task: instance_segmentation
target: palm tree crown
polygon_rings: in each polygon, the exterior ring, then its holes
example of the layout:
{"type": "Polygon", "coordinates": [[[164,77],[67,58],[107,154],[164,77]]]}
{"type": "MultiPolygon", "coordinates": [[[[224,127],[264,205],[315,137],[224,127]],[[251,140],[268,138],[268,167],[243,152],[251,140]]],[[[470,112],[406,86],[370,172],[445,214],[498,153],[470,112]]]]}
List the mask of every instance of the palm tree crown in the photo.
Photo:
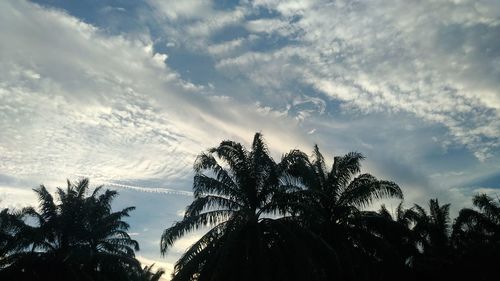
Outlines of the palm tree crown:
{"type": "Polygon", "coordinates": [[[368,272],[367,268],[359,271],[356,267],[362,264],[368,264],[369,261],[362,262],[357,265],[353,260],[358,260],[362,257],[373,257],[380,251],[381,239],[372,230],[371,225],[377,217],[361,211],[376,199],[387,198],[403,198],[402,192],[398,185],[390,181],[380,180],[367,173],[360,174],[361,168],[360,163],[364,156],[356,152],[351,152],[343,156],[335,156],[331,169],[327,170],[325,160],[316,144],[311,160],[305,153],[295,149],[284,155],[280,164],[283,170],[290,176],[286,177],[288,186],[295,186],[294,191],[285,195],[289,212],[295,215],[300,222],[315,232],[337,252],[344,272],[344,278],[356,278],[360,279],[364,277],[354,277],[362,272],[368,272]]]}
{"type": "Polygon", "coordinates": [[[473,209],[465,208],[460,211],[453,227],[453,232],[452,236],[456,247],[462,247],[464,248],[475,247],[479,244],[487,244],[491,242],[496,243],[500,240],[500,199],[496,201],[486,194],[478,194],[473,197],[473,204],[479,211],[473,209]]]}
{"type": "Polygon", "coordinates": [[[417,214],[415,218],[416,224],[414,228],[414,231],[417,235],[424,254],[435,257],[442,257],[449,254],[450,246],[449,242],[450,223],[449,210],[450,204],[439,205],[438,199],[431,199],[429,202],[429,214],[422,207],[415,203],[414,209],[417,214]]]}
{"type": "Polygon", "coordinates": [[[324,219],[329,222],[337,222],[342,219],[342,214],[346,212],[349,213],[354,208],[360,208],[368,206],[375,199],[394,197],[402,199],[403,195],[401,190],[398,185],[390,181],[378,180],[373,176],[366,173],[356,176],[360,171],[361,167],[360,162],[365,158],[362,154],[355,152],[351,152],[343,156],[336,156],[330,171],[327,170],[325,161],[317,145],[314,148],[312,162],[306,154],[298,150],[293,150],[282,158],[282,164],[288,173],[294,177],[299,179],[301,184],[305,187],[306,192],[302,192],[303,195],[311,197],[309,202],[319,211],[321,215],[320,219],[324,219]]]}
{"type": "Polygon", "coordinates": [[[120,211],[112,212],[111,205],[113,198],[117,195],[116,191],[107,190],[101,193],[102,187],[98,187],[88,196],[89,183],[88,179],[84,179],[74,184],[68,181],[67,189],[57,188],[57,202],[43,185],[34,190],[40,200],[38,209],[30,207],[22,210],[22,215],[31,218],[26,220],[34,223],[24,223],[18,233],[22,238],[17,241],[21,251],[11,257],[7,272],[23,272],[27,274],[36,274],[36,276],[26,276],[27,279],[48,278],[53,279],[70,278],[84,280],[113,273],[115,279],[125,278],[128,270],[134,270],[140,265],[134,257],[134,251],[139,249],[138,243],[130,237],[127,232],[129,225],[123,220],[135,207],[126,208],[120,211]],[[59,266],[60,270],[54,272],[47,269],[53,266],[59,266]]]}
{"type": "Polygon", "coordinates": [[[252,148],[249,152],[241,144],[231,141],[224,141],[218,146],[199,155],[194,165],[195,175],[193,184],[194,200],[187,208],[183,219],[164,231],[161,241],[161,249],[164,254],[175,241],[190,231],[207,226],[212,228],[187,250],[176,264],[173,280],[255,280],[271,280],[299,278],[316,278],[311,272],[316,271],[311,267],[318,266],[310,259],[306,260],[313,248],[322,248],[303,241],[314,241],[308,238],[309,233],[283,216],[273,219],[274,215],[284,215],[283,209],[277,201],[277,194],[282,192],[284,188],[280,167],[270,156],[261,134],[257,132],[252,143],[252,148]]]}

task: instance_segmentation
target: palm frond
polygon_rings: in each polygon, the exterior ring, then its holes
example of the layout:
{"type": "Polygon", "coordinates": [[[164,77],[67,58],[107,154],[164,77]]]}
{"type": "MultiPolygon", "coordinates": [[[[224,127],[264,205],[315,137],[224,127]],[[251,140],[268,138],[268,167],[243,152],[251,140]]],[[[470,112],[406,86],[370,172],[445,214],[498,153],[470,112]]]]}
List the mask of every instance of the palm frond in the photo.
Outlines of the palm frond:
{"type": "Polygon", "coordinates": [[[319,149],[318,145],[314,145],[313,156],[312,166],[316,175],[321,186],[321,188],[324,188],[326,181],[327,176],[326,175],[326,166],[324,158],[319,149]]]}
{"type": "Polygon", "coordinates": [[[439,207],[439,203],[438,199],[431,199],[429,202],[429,206],[430,216],[433,221],[434,224],[441,226],[447,231],[449,227],[450,218],[449,217],[449,210],[450,204],[446,204],[439,207]]]}
{"type": "Polygon", "coordinates": [[[213,226],[223,222],[228,219],[235,214],[235,210],[215,210],[213,211],[205,212],[194,216],[184,217],[183,220],[176,223],[172,226],[164,231],[161,237],[161,252],[164,256],[167,251],[174,242],[178,239],[183,236],[187,233],[200,228],[203,227],[213,226]]]}
{"type": "Polygon", "coordinates": [[[487,216],[491,219],[493,219],[500,223],[500,204],[496,202],[489,196],[485,194],[478,194],[473,197],[473,204],[478,208],[487,216]]]}
{"type": "Polygon", "coordinates": [[[216,207],[224,209],[232,210],[237,211],[245,207],[233,199],[225,198],[220,196],[206,195],[207,196],[200,197],[194,200],[187,208],[185,213],[185,217],[197,216],[203,211],[209,210],[216,207]]]}
{"type": "Polygon", "coordinates": [[[384,218],[390,220],[392,220],[392,216],[384,204],[382,204],[378,212],[379,215],[384,218]]]}
{"type": "Polygon", "coordinates": [[[176,263],[175,267],[179,269],[186,266],[188,263],[195,259],[198,254],[204,249],[212,243],[217,243],[217,240],[219,240],[225,232],[227,224],[227,221],[219,224],[210,230],[206,233],[197,241],[192,245],[187,250],[176,263]]]}
{"type": "Polygon", "coordinates": [[[57,215],[57,208],[54,201],[52,196],[47,190],[45,186],[41,185],[38,189],[33,189],[37,195],[38,197],[39,203],[39,207],[42,212],[41,214],[44,219],[49,220],[56,217],[57,215]]]}
{"type": "Polygon", "coordinates": [[[341,157],[334,157],[334,162],[331,170],[328,176],[329,179],[336,188],[346,187],[355,175],[360,172],[361,166],[360,162],[365,158],[361,153],[355,152],[351,152],[341,157]]]}
{"type": "Polygon", "coordinates": [[[95,198],[100,191],[101,191],[103,187],[102,185],[97,187],[96,187],[92,193],[90,197],[95,198]]]}
{"type": "Polygon", "coordinates": [[[236,188],[233,182],[222,181],[202,174],[198,174],[194,176],[193,187],[194,197],[196,198],[207,195],[213,194],[230,197],[231,198],[235,198],[244,199],[244,197],[241,192],[241,191],[236,188]]]}
{"type": "Polygon", "coordinates": [[[232,187],[236,186],[236,184],[231,177],[227,171],[220,165],[212,154],[203,153],[198,155],[195,161],[194,167],[195,173],[200,174],[206,170],[213,172],[215,174],[217,181],[218,181],[227,186],[232,187]]]}
{"type": "Polygon", "coordinates": [[[389,198],[394,198],[403,199],[403,194],[399,186],[393,182],[387,181],[380,181],[371,175],[369,174],[362,174],[354,179],[344,191],[340,195],[338,200],[340,204],[357,206],[362,207],[366,206],[376,199],[389,198]]]}
{"type": "Polygon", "coordinates": [[[208,151],[214,154],[228,164],[230,168],[234,173],[236,179],[240,180],[245,179],[248,172],[248,153],[244,147],[239,143],[231,141],[224,141],[217,147],[213,148],[208,151]]]}
{"type": "Polygon", "coordinates": [[[79,181],[74,186],[76,193],[76,197],[79,198],[83,198],[86,192],[89,187],[89,180],[88,178],[84,178],[79,181]]]}
{"type": "Polygon", "coordinates": [[[302,185],[310,189],[314,189],[321,186],[321,184],[318,178],[316,173],[314,171],[312,163],[309,161],[309,157],[304,152],[295,149],[283,155],[281,161],[278,166],[281,174],[288,183],[293,181],[295,185],[302,185]]]}

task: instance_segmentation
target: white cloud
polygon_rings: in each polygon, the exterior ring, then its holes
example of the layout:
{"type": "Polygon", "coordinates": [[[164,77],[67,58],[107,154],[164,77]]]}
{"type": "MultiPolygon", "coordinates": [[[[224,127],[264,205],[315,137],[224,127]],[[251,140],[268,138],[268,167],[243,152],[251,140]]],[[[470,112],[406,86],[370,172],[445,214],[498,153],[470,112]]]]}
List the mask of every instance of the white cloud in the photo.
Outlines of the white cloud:
{"type": "Polygon", "coordinates": [[[18,210],[24,207],[36,205],[38,201],[33,191],[29,189],[28,190],[19,188],[20,187],[5,186],[4,184],[0,184],[0,208],[18,209],[18,210]]]}
{"type": "MultiPolygon", "coordinates": [[[[152,38],[147,34],[109,36],[102,30],[58,10],[47,9],[25,1],[4,1],[0,3],[0,196],[2,206],[20,206],[33,203],[32,192],[2,180],[2,175],[25,180],[30,188],[41,182],[53,187],[68,177],[89,176],[93,182],[125,189],[123,198],[147,201],[159,200],[155,194],[133,192],[156,192],[158,187],[169,196],[178,189],[188,190],[192,177],[192,163],[197,153],[226,139],[234,139],[248,145],[255,131],[262,131],[276,159],[291,147],[309,151],[315,141],[326,154],[360,150],[368,156],[363,169],[380,177],[395,180],[403,186],[407,200],[424,204],[430,195],[444,197],[458,208],[471,202],[465,189],[474,179],[491,175],[498,171],[497,152],[500,134],[499,57],[499,8],[496,1],[334,1],[245,1],[235,8],[219,9],[211,1],[179,1],[175,3],[151,0],[157,23],[165,38],[152,38]],[[160,53],[153,48],[160,41],[168,48],[214,60],[212,75],[223,79],[200,84],[182,71],[176,72],[169,64],[176,55],[160,53]],[[453,156],[446,151],[467,146],[483,164],[466,157],[448,160],[448,164],[461,166],[448,168],[434,162],[453,156]],[[235,84],[226,88],[221,81],[235,84]],[[230,28],[238,31],[234,34],[225,32],[230,28]]],[[[182,199],[149,229],[137,236],[148,248],[157,250],[160,229],[179,217],[182,199]]],[[[194,233],[177,244],[164,266],[171,270],[173,262],[200,234],[194,233]]],[[[153,261],[159,251],[140,253],[145,263],[153,261]]],[[[153,206],[134,201],[136,207],[150,211],[153,206]]],[[[197,67],[206,62],[195,61],[191,67],[197,67]]]]}
{"type": "MultiPolygon", "coordinates": [[[[90,177],[93,183],[109,184],[113,187],[123,187],[132,191],[151,192],[156,191],[150,182],[159,183],[162,193],[171,193],[178,189],[188,190],[192,175],[192,164],[196,155],[207,148],[216,145],[223,139],[234,139],[247,145],[256,131],[262,131],[278,156],[291,147],[304,147],[309,145],[296,121],[273,110],[263,112],[258,105],[247,106],[232,99],[219,98],[204,93],[215,89],[183,80],[180,75],[168,66],[167,54],[157,53],[152,46],[152,40],[143,34],[135,37],[109,36],[101,30],[60,11],[45,8],[26,1],[1,1],[0,6],[0,33],[2,37],[0,48],[0,164],[0,175],[24,180],[30,184],[12,187],[0,181],[0,194],[5,206],[19,206],[33,203],[30,189],[42,182],[51,188],[60,184],[65,178],[90,177]]],[[[165,221],[157,222],[156,231],[160,228],[168,227],[165,221]]],[[[140,208],[145,202],[133,202],[140,208]]],[[[168,211],[175,215],[177,208],[168,211]]],[[[145,256],[154,255],[148,251],[145,256]]]]}
{"type": "Polygon", "coordinates": [[[175,4],[168,2],[156,0],[149,0],[148,2],[155,11],[155,17],[161,27],[169,39],[170,46],[180,47],[198,51],[206,51],[207,45],[212,45],[211,36],[227,27],[240,25],[245,15],[245,9],[238,8],[231,10],[223,10],[215,8],[215,3],[212,1],[200,1],[196,0],[182,1],[178,1],[175,4]]]}
{"type": "Polygon", "coordinates": [[[291,41],[277,49],[258,52],[247,52],[220,58],[216,65],[218,69],[234,77],[242,75],[258,85],[278,91],[287,90],[298,81],[311,86],[331,99],[342,102],[346,110],[356,110],[368,114],[379,112],[409,113],[432,124],[445,125],[453,142],[467,147],[482,161],[492,157],[500,142],[500,107],[498,59],[500,55],[499,41],[500,27],[499,3],[492,1],[421,1],[417,2],[391,1],[337,1],[329,4],[324,1],[255,1],[253,5],[278,12],[278,18],[258,18],[246,23],[247,30],[256,34],[265,33],[291,41]],[[276,35],[276,30],[294,30],[276,35]]]}
{"type": "Polygon", "coordinates": [[[178,1],[168,2],[164,1],[150,0],[151,5],[159,9],[159,15],[164,16],[171,20],[175,20],[187,18],[190,19],[196,18],[194,19],[204,18],[206,13],[212,9],[212,4],[210,1],[202,0],[194,0],[178,1]]]}
{"type": "Polygon", "coordinates": [[[58,11],[47,10],[22,1],[21,2],[3,2],[1,32],[8,38],[0,49],[1,63],[0,97],[2,102],[0,127],[4,133],[0,137],[1,169],[4,173],[21,176],[36,175],[40,178],[50,178],[77,174],[89,176],[101,181],[117,179],[139,179],[189,177],[194,156],[209,145],[199,140],[214,139],[214,145],[230,132],[230,136],[250,140],[252,133],[268,127],[272,128],[288,121],[259,113],[257,108],[248,108],[228,100],[210,99],[199,94],[204,88],[184,81],[164,63],[167,55],[154,53],[150,42],[131,41],[119,36],[108,37],[97,29],[58,11]],[[29,20],[19,18],[14,15],[20,10],[28,16],[29,20]],[[274,122],[260,122],[256,120],[273,118],[274,122]],[[32,37],[25,34],[38,34],[32,37]]]}
{"type": "Polygon", "coordinates": [[[276,33],[282,36],[288,36],[293,34],[293,33],[299,31],[287,21],[278,19],[257,19],[248,21],[245,25],[246,29],[253,33],[276,33]]]}
{"type": "Polygon", "coordinates": [[[242,38],[239,38],[218,44],[214,44],[207,47],[207,51],[211,54],[214,55],[226,55],[234,50],[238,48],[243,44],[244,40],[242,38]]]}

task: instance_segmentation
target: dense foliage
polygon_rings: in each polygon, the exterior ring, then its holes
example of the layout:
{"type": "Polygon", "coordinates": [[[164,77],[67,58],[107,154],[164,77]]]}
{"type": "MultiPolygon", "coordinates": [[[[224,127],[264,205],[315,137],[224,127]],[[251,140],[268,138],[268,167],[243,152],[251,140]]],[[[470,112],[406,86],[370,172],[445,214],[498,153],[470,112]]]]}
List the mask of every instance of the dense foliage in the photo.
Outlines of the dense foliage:
{"type": "Polygon", "coordinates": [[[187,207],[184,218],[164,231],[161,242],[161,253],[166,253],[175,241],[191,231],[208,227],[206,234],[189,248],[176,263],[173,280],[377,280],[461,279],[465,276],[479,280],[485,280],[494,274],[494,265],[500,261],[500,202],[486,195],[476,195],[472,201],[477,210],[463,209],[452,226],[449,214],[449,204],[440,205],[437,199],[430,199],[428,210],[418,204],[406,210],[401,202],[393,214],[382,205],[379,211],[366,211],[375,200],[385,198],[403,199],[403,193],[398,185],[390,181],[380,180],[369,174],[361,173],[362,154],[354,152],[335,157],[330,169],[316,145],[311,158],[300,150],[293,150],[283,156],[278,164],[272,159],[261,135],[256,133],[250,150],[233,141],[225,141],[198,156],[194,166],[194,201],[187,207]]]}
{"type": "Polygon", "coordinates": [[[89,183],[86,178],[74,184],[68,182],[66,189],[58,188],[56,201],[43,185],[34,190],[39,200],[38,208],[29,207],[17,212],[11,212],[5,208],[0,214],[0,234],[2,239],[0,245],[0,280],[158,280],[148,267],[143,269],[135,258],[135,251],[139,249],[138,243],[129,236],[127,232],[129,225],[122,219],[129,216],[134,207],[129,207],[119,211],[113,212],[111,206],[112,201],[117,195],[116,191],[106,190],[102,192],[102,187],[97,187],[88,195],[89,183]]]}
{"type": "MultiPolygon", "coordinates": [[[[361,162],[364,158],[360,153],[352,152],[342,156],[335,156],[329,169],[320,149],[315,146],[311,157],[298,149],[286,153],[278,163],[272,158],[261,134],[257,133],[249,150],[235,141],[225,141],[198,156],[194,165],[194,200],[186,209],[184,218],[165,230],[161,236],[161,253],[166,254],[175,242],[188,233],[202,228],[206,233],[185,251],[177,262],[172,277],[174,281],[205,280],[223,281],[240,280],[350,280],[354,281],[383,280],[461,280],[465,279],[486,280],[497,277],[496,267],[500,261],[500,200],[480,193],[472,197],[473,208],[463,208],[453,222],[449,215],[450,204],[439,204],[438,198],[429,200],[428,206],[414,205],[406,209],[402,201],[393,212],[382,205],[378,211],[372,211],[375,200],[387,198],[403,200],[403,192],[397,184],[361,172],[361,162]]],[[[15,210],[0,210],[0,280],[113,280],[156,281],[161,278],[163,270],[152,272],[152,266],[142,267],[134,256],[140,245],[127,234],[129,226],[124,220],[134,208],[112,211],[111,204],[118,193],[98,187],[89,191],[89,181],[85,179],[73,184],[69,182],[66,189],[58,188],[54,198],[43,185],[34,190],[39,200],[39,206],[15,210]]]]}

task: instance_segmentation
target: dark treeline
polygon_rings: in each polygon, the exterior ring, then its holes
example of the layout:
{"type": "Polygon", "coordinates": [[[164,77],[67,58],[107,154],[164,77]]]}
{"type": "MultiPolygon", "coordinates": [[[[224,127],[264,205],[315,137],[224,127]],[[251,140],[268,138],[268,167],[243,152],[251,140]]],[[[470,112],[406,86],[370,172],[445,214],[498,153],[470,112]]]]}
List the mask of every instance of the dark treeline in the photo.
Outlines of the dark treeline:
{"type": "MultiPolygon", "coordinates": [[[[195,229],[208,228],[207,232],[184,253],[177,262],[172,276],[173,280],[211,280],[215,281],[250,280],[345,280],[359,281],[380,280],[489,280],[499,278],[497,266],[500,262],[500,200],[479,193],[473,197],[472,208],[463,208],[452,222],[449,213],[450,204],[440,204],[437,199],[430,199],[428,206],[414,205],[405,209],[401,201],[396,210],[389,211],[382,205],[378,211],[366,211],[376,200],[386,198],[403,199],[403,192],[396,183],[378,179],[361,171],[360,163],[364,158],[361,154],[353,152],[335,157],[332,165],[328,166],[316,145],[311,157],[299,150],[293,150],[283,156],[279,164],[273,160],[260,134],[256,134],[250,150],[233,141],[225,141],[198,156],[194,165],[195,174],[193,186],[194,200],[186,209],[184,218],[165,230],[161,236],[160,250],[164,255],[176,241],[195,229]]],[[[153,272],[150,266],[143,268],[134,256],[140,245],[127,234],[128,225],[124,220],[134,207],[112,212],[111,203],[117,192],[98,188],[89,191],[87,179],[57,191],[57,200],[42,186],[36,190],[40,203],[38,208],[26,208],[16,211],[5,209],[0,213],[0,280],[159,280],[163,271],[153,272]]]]}
{"type": "Polygon", "coordinates": [[[0,280],[42,280],[46,281],[65,280],[69,281],[76,280],[102,281],[109,280],[158,281],[164,271],[152,272],[152,266],[142,268],[135,256],[135,251],[139,249],[138,242],[132,239],[127,232],[129,226],[124,220],[135,207],[129,207],[119,211],[112,212],[111,204],[118,192],[109,190],[102,191],[102,187],[96,188],[90,193],[88,180],[84,179],[75,184],[68,182],[66,189],[58,188],[56,201],[43,185],[34,190],[40,202],[37,209],[30,207],[17,211],[1,210],[0,215],[0,280]]]}

